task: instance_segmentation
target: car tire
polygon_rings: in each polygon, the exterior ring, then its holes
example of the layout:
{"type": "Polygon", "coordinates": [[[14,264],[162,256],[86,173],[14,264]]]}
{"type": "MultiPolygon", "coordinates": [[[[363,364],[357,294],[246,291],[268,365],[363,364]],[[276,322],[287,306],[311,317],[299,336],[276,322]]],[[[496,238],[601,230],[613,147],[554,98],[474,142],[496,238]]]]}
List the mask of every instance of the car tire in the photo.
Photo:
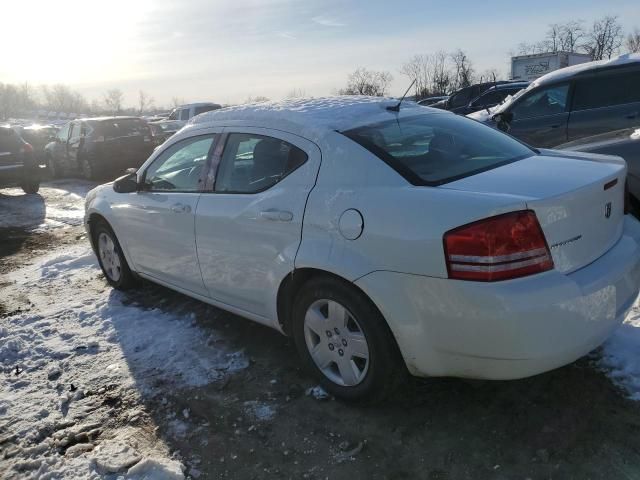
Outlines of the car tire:
{"type": "Polygon", "coordinates": [[[40,186],[40,181],[38,180],[27,180],[22,182],[21,187],[23,191],[27,194],[34,194],[38,193],[40,186]]]}
{"type": "Polygon", "coordinates": [[[115,234],[108,224],[103,221],[98,221],[92,231],[93,242],[100,266],[108,283],[114,288],[121,290],[125,290],[129,289],[135,285],[135,278],[129,267],[120,245],[115,234]]]}
{"type": "Polygon", "coordinates": [[[55,179],[59,177],[61,172],[60,171],[60,170],[55,164],[53,157],[49,156],[47,156],[46,163],[48,174],[51,179],[55,179]]]}
{"type": "Polygon", "coordinates": [[[297,349],[305,365],[319,380],[320,384],[327,392],[341,399],[361,403],[376,403],[387,398],[406,377],[406,368],[392,333],[382,315],[368,297],[351,283],[331,277],[320,277],[311,280],[302,286],[295,298],[292,314],[292,332],[297,349]]]}
{"type": "Polygon", "coordinates": [[[88,158],[83,158],[80,162],[80,168],[83,178],[87,180],[95,180],[96,176],[94,167],[88,158]]]}

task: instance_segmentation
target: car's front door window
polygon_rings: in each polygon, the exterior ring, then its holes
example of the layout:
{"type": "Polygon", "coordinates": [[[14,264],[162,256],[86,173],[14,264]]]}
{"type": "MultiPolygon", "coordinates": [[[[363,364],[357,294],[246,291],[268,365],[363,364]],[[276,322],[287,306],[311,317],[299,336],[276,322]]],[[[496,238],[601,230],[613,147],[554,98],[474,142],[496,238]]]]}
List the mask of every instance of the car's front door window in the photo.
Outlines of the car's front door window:
{"type": "Polygon", "coordinates": [[[569,84],[564,84],[541,89],[529,95],[516,104],[511,110],[514,120],[540,117],[562,113],[566,112],[569,84]]]}
{"type": "Polygon", "coordinates": [[[71,123],[68,123],[59,131],[57,135],[57,139],[61,142],[66,143],[68,139],[69,136],[69,132],[71,123]]]}
{"type": "Polygon", "coordinates": [[[151,191],[197,192],[201,190],[203,169],[205,168],[214,139],[214,135],[205,135],[186,139],[174,144],[161,153],[149,167],[145,173],[144,184],[144,190],[151,191]]]}
{"type": "Polygon", "coordinates": [[[216,192],[227,193],[256,193],[268,189],[301,165],[307,160],[307,154],[299,148],[283,140],[255,134],[245,134],[235,133],[229,135],[219,169],[215,186],[216,192]]]}

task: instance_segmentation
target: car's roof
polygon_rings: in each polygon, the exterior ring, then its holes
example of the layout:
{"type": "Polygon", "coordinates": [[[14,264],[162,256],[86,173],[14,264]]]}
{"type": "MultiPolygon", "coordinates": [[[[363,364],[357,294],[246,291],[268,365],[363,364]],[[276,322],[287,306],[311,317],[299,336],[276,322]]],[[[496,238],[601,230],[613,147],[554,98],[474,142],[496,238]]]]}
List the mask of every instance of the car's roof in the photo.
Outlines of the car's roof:
{"type": "Polygon", "coordinates": [[[539,78],[532,83],[532,87],[554,83],[571,78],[577,75],[597,70],[631,64],[636,64],[640,65],[640,53],[626,54],[614,58],[590,62],[582,63],[553,71],[539,78]]]}
{"type": "Polygon", "coordinates": [[[180,105],[175,108],[178,108],[196,107],[201,106],[220,106],[219,104],[212,102],[199,102],[195,103],[192,103],[180,105]]]}
{"type": "Polygon", "coordinates": [[[530,82],[522,81],[524,82],[513,82],[504,84],[500,84],[495,86],[488,89],[485,93],[491,91],[506,89],[512,89],[521,88],[519,89],[525,88],[529,86],[530,82]]]}
{"type": "Polygon", "coordinates": [[[418,105],[414,102],[404,101],[399,113],[388,111],[387,107],[397,105],[399,100],[385,97],[351,96],[332,97],[309,99],[292,99],[279,102],[268,102],[230,107],[201,114],[190,120],[188,127],[225,126],[244,126],[265,127],[285,130],[298,135],[317,138],[329,131],[342,131],[366,124],[412,115],[450,113],[418,105]]]}
{"type": "Polygon", "coordinates": [[[103,121],[124,120],[129,120],[133,119],[138,120],[143,120],[139,117],[135,116],[106,116],[102,117],[98,117],[86,118],[79,119],[77,120],[86,121],[103,121]]]}

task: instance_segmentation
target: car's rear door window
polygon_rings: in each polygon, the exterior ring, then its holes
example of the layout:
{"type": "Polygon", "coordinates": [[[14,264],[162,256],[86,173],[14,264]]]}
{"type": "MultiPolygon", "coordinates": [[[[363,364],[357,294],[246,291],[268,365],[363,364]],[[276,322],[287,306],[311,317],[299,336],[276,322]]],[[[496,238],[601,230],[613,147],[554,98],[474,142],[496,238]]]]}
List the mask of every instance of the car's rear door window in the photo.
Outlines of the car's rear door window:
{"type": "Polygon", "coordinates": [[[116,138],[134,136],[141,136],[150,135],[150,131],[146,122],[140,119],[132,118],[117,118],[115,119],[102,121],[102,129],[106,138],[116,138]]]}
{"type": "Polygon", "coordinates": [[[540,117],[562,113],[566,110],[569,88],[569,84],[562,84],[538,89],[515,104],[511,110],[514,120],[540,117]]]}
{"type": "Polygon", "coordinates": [[[306,153],[299,148],[285,141],[272,137],[255,134],[231,133],[227,139],[223,155],[218,170],[215,186],[215,191],[221,193],[255,193],[263,191],[273,186],[304,163],[308,157],[306,153]]]}
{"type": "Polygon", "coordinates": [[[412,184],[435,186],[501,166],[537,154],[532,149],[503,133],[469,119],[451,114],[430,114],[401,118],[355,128],[342,133],[373,153],[392,167],[412,184]]]}
{"type": "Polygon", "coordinates": [[[572,110],[577,111],[625,104],[629,103],[640,102],[640,70],[630,72],[611,74],[598,74],[592,77],[580,79],[576,81],[575,85],[572,110]]]}
{"type": "Polygon", "coordinates": [[[7,153],[11,152],[15,153],[19,145],[19,136],[10,128],[6,128],[0,127],[0,153],[7,153]]]}

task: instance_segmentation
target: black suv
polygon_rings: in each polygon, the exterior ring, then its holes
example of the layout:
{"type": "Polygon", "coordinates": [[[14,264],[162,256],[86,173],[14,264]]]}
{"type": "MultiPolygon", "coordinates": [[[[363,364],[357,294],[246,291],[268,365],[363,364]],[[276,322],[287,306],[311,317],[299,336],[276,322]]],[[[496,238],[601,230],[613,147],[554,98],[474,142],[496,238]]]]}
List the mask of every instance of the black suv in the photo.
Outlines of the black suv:
{"type": "Polygon", "coordinates": [[[490,108],[500,104],[503,100],[509,96],[513,96],[521,90],[529,86],[529,82],[512,82],[498,85],[491,87],[485,91],[463,108],[457,109],[456,113],[463,115],[490,108]]]}
{"type": "Polygon", "coordinates": [[[40,179],[39,168],[34,158],[33,151],[33,147],[22,139],[13,129],[7,126],[0,126],[0,186],[11,186],[18,185],[28,194],[33,194],[38,192],[40,184],[40,179]]]}
{"type": "Polygon", "coordinates": [[[46,164],[51,176],[56,177],[72,174],[81,174],[85,179],[114,178],[120,175],[129,167],[139,168],[154,150],[154,144],[151,131],[146,121],[137,117],[102,117],[96,118],[74,120],[63,127],[58,133],[54,141],[45,146],[46,164]]]}
{"type": "Polygon", "coordinates": [[[513,136],[535,147],[549,148],[570,141],[611,131],[640,126],[640,54],[627,54],[614,59],[580,64],[551,72],[542,77],[488,114],[483,111],[472,113],[470,117],[506,131],[513,136]]]}
{"type": "Polygon", "coordinates": [[[507,81],[497,81],[495,82],[485,82],[472,85],[458,90],[450,95],[450,96],[447,100],[444,108],[455,113],[462,114],[469,103],[490,88],[500,84],[510,83],[507,81]]]}

